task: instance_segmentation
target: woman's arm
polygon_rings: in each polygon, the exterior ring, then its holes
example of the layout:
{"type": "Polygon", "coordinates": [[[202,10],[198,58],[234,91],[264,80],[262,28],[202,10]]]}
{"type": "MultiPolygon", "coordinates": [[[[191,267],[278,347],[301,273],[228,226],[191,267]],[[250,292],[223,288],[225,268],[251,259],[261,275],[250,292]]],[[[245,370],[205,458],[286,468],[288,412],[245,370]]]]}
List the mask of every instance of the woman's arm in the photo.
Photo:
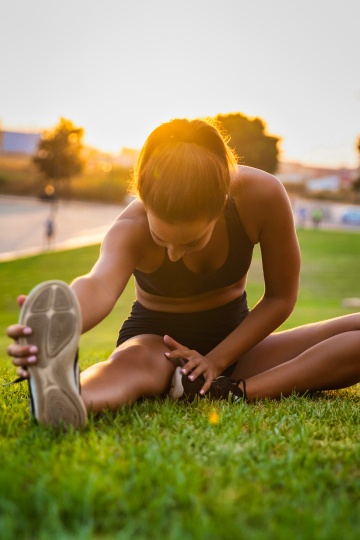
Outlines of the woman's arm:
{"type": "Polygon", "coordinates": [[[239,196],[239,211],[250,238],[255,243],[259,242],[261,251],[264,280],[264,294],[240,326],[222,343],[207,355],[221,371],[276,329],[286,320],[293,310],[298,295],[300,267],[300,252],[294,224],[292,209],[286,192],[282,185],[276,178],[261,171],[250,169],[249,178],[245,180],[243,191],[239,196]]]}
{"type": "MultiPolygon", "coordinates": [[[[97,324],[109,314],[125,287],[133,270],[141,258],[143,252],[144,220],[137,214],[126,209],[109,230],[103,242],[99,258],[89,273],[74,280],[72,287],[79,300],[82,315],[83,325],[82,331],[85,332],[97,324]]],[[[25,375],[23,368],[29,364],[28,359],[33,355],[31,342],[24,346],[18,342],[21,337],[26,335],[30,341],[31,329],[18,324],[8,326],[7,335],[15,341],[8,348],[8,354],[13,357],[13,361],[16,366],[20,366],[21,376],[25,375]]],[[[26,297],[22,296],[18,298],[20,308],[26,297]]]]}
{"type": "MultiPolygon", "coordinates": [[[[205,393],[209,388],[212,380],[218,376],[223,370],[237,360],[246,352],[280,326],[292,312],[297,298],[300,267],[300,253],[290,203],[284,188],[276,178],[261,171],[245,168],[246,172],[241,180],[236,199],[240,215],[248,236],[254,244],[259,243],[261,249],[264,278],[264,294],[242,323],[221,343],[203,358],[197,352],[179,348],[173,352],[189,360],[184,369],[187,373],[193,369],[192,378],[194,379],[201,374],[205,377],[206,381],[202,389],[205,393]]],[[[170,346],[175,347],[167,337],[164,341],[170,346]]]]}
{"type": "Polygon", "coordinates": [[[134,218],[133,213],[129,212],[121,215],[107,233],[102,244],[99,258],[89,273],[74,280],[71,285],[79,300],[83,319],[83,332],[88,331],[99,323],[110,313],[118,299],[121,295],[134,269],[141,259],[144,249],[143,243],[144,233],[141,219],[134,218]]]}

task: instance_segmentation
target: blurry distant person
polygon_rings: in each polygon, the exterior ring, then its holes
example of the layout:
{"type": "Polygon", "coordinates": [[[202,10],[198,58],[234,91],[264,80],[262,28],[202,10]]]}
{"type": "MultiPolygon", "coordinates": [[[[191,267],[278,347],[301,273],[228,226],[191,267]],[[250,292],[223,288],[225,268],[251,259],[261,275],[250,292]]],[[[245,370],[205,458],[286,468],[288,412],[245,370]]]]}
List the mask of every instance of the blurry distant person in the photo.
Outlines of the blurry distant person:
{"type": "Polygon", "coordinates": [[[45,244],[48,249],[50,248],[54,240],[55,234],[55,220],[52,214],[47,219],[45,223],[45,244]]]}
{"type": "Polygon", "coordinates": [[[297,213],[298,217],[297,223],[298,227],[303,228],[305,227],[307,216],[307,210],[304,206],[300,206],[297,213]]]}
{"type": "Polygon", "coordinates": [[[38,285],[27,298],[20,296],[17,301],[22,306],[19,323],[8,327],[7,335],[16,341],[7,348],[20,377],[29,378],[34,416],[43,423],[85,425],[88,411],[116,410],[143,397],[169,394],[173,399],[202,397],[251,401],[261,398],[353,385],[360,380],[360,314],[352,315],[283,332],[273,333],[292,312],[298,293],[300,257],[292,210],[285,189],[275,177],[254,168],[239,166],[221,134],[213,125],[201,120],[176,119],[160,126],[151,133],[140,154],[134,177],[137,198],[123,211],[105,236],[98,260],[89,273],[74,280],[70,287],[63,282],[51,281],[38,285]],[[135,279],[136,298],[129,316],[120,329],[116,347],[108,359],[84,370],[78,379],[77,345],[80,332],[86,332],[101,322],[112,310],[133,275],[135,279]],[[264,293],[252,309],[248,307],[245,287],[254,247],[260,245],[264,279],[264,293]]]}
{"type": "Polygon", "coordinates": [[[313,227],[318,229],[322,221],[323,215],[322,210],[319,208],[317,208],[313,210],[312,215],[312,219],[313,227]]]}

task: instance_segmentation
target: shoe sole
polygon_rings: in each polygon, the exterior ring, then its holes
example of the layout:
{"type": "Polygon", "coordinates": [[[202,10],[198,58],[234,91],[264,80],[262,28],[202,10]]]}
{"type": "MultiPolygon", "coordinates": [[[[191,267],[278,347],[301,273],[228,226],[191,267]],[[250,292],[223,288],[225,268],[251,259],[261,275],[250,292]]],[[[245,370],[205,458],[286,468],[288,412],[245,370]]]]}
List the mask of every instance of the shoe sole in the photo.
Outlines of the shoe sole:
{"type": "Polygon", "coordinates": [[[198,393],[203,385],[204,384],[204,380],[202,376],[198,377],[194,382],[190,381],[186,376],[181,373],[182,366],[176,368],[171,383],[168,395],[171,399],[178,400],[188,400],[190,403],[196,399],[201,399],[205,397],[198,393]]]}
{"type": "Polygon", "coordinates": [[[29,384],[34,417],[41,423],[56,426],[73,427],[83,427],[87,422],[87,414],[85,406],[81,398],[78,384],[74,370],[77,366],[76,357],[81,328],[81,313],[77,298],[67,284],[61,281],[53,280],[42,283],[31,291],[22,308],[20,315],[19,324],[31,327],[33,331],[29,337],[23,337],[18,341],[23,345],[30,343],[38,347],[37,363],[27,367],[30,375],[29,384]]]}
{"type": "Polygon", "coordinates": [[[182,382],[182,375],[180,371],[182,367],[177,367],[174,373],[168,393],[168,395],[171,399],[176,400],[180,399],[183,395],[184,391],[184,388],[182,382]]]}

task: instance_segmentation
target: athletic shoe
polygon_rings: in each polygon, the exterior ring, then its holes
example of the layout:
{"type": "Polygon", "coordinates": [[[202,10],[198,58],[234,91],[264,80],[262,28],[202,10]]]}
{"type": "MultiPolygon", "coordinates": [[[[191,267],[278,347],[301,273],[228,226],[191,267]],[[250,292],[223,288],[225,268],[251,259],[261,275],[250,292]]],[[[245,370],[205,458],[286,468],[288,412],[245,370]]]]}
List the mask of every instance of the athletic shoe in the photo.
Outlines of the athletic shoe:
{"type": "Polygon", "coordinates": [[[30,293],[21,309],[19,324],[31,327],[33,331],[30,336],[20,338],[19,342],[23,345],[30,343],[38,347],[37,361],[34,365],[28,366],[30,399],[32,414],[40,423],[67,427],[71,425],[77,428],[84,426],[87,422],[87,412],[80,395],[79,369],[77,356],[78,344],[81,331],[81,313],[79,304],[75,295],[68,285],[62,281],[52,280],[43,283],[34,288],[30,293]]]}
{"type": "Polygon", "coordinates": [[[189,380],[188,375],[182,375],[181,371],[182,367],[177,367],[173,376],[169,392],[168,394],[171,399],[194,401],[195,397],[202,398],[208,398],[211,400],[224,400],[232,402],[235,402],[239,400],[247,401],[246,388],[246,383],[243,379],[236,380],[223,376],[219,376],[216,380],[212,382],[210,389],[203,395],[199,393],[205,381],[204,377],[200,376],[193,381],[189,380]],[[238,386],[241,381],[244,389],[243,392],[238,386]]]}

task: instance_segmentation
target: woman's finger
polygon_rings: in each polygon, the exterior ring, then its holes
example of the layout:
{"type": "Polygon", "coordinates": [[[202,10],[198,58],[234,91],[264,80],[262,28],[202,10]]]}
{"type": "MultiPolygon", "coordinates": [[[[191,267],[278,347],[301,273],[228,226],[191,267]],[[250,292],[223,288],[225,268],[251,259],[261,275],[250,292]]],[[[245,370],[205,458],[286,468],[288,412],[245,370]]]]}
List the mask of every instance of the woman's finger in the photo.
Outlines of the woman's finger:
{"type": "Polygon", "coordinates": [[[28,370],[27,370],[22,367],[18,367],[20,368],[17,368],[16,372],[19,377],[26,379],[30,377],[28,370]]]}
{"type": "MultiPolygon", "coordinates": [[[[189,380],[193,381],[194,380],[195,380],[201,375],[205,376],[205,378],[207,378],[206,375],[205,375],[207,370],[208,366],[204,364],[200,364],[202,365],[198,365],[188,376],[189,380]]],[[[183,370],[180,371],[183,372],[183,370]]]]}
{"type": "MultiPolygon", "coordinates": [[[[189,361],[193,360],[197,355],[197,353],[193,351],[181,349],[179,349],[169,352],[165,352],[164,354],[168,360],[175,360],[182,366],[183,366],[187,365],[189,361]]],[[[191,363],[191,367],[187,368],[188,371],[194,367],[191,363]]]]}
{"type": "Polygon", "coordinates": [[[165,334],[164,338],[163,338],[166,345],[173,349],[189,350],[188,347],[184,346],[169,336],[165,334]]]}
{"type": "MultiPolygon", "coordinates": [[[[181,373],[185,375],[185,374],[189,373],[199,366],[203,365],[205,370],[207,365],[206,361],[194,351],[176,351],[175,358],[181,362],[182,360],[182,366],[181,373]]],[[[171,356],[169,356],[165,353],[168,359],[171,359],[171,356]]]]}
{"type": "Polygon", "coordinates": [[[207,368],[207,364],[202,360],[197,357],[190,360],[185,364],[181,370],[181,373],[185,375],[185,374],[189,373],[194,372],[195,369],[201,366],[204,366],[204,370],[208,369],[207,368]]]}
{"type": "Polygon", "coordinates": [[[10,325],[7,329],[6,334],[7,332],[7,336],[13,339],[17,339],[23,336],[28,336],[32,334],[32,330],[30,327],[21,325],[19,324],[13,324],[15,325],[10,325]]]}
{"type": "Polygon", "coordinates": [[[13,358],[13,363],[16,365],[25,365],[34,363],[37,359],[38,350],[38,346],[30,344],[26,345],[21,345],[18,343],[11,343],[7,348],[7,354],[13,358]]]}
{"type": "Polygon", "coordinates": [[[199,394],[204,395],[209,390],[212,383],[213,382],[211,378],[207,378],[209,379],[206,379],[204,384],[202,388],[200,389],[199,394]]]}
{"type": "Polygon", "coordinates": [[[25,301],[27,297],[27,296],[22,294],[17,297],[17,302],[19,307],[21,308],[25,301]]]}
{"type": "Polygon", "coordinates": [[[13,357],[12,360],[14,365],[20,367],[25,367],[33,365],[37,362],[37,357],[33,355],[34,356],[24,357],[13,357]]]}

